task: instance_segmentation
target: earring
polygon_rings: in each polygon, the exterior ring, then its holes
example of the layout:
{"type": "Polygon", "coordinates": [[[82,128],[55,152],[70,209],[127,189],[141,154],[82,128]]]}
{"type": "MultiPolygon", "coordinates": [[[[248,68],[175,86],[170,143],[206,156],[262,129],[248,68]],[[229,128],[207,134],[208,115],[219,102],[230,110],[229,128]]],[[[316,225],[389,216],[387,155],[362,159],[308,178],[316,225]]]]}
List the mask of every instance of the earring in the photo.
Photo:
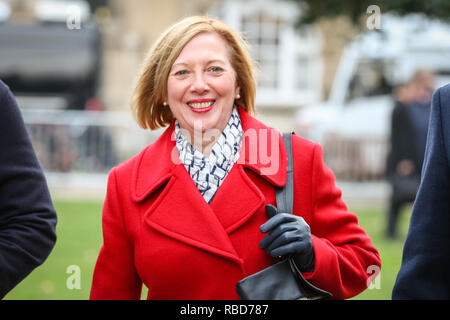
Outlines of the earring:
{"type": "Polygon", "coordinates": [[[163,103],[163,106],[167,106],[167,102],[165,100],[163,103]]]}
{"type": "Polygon", "coordinates": [[[236,96],[236,99],[240,99],[240,95],[238,93],[236,96]]]}

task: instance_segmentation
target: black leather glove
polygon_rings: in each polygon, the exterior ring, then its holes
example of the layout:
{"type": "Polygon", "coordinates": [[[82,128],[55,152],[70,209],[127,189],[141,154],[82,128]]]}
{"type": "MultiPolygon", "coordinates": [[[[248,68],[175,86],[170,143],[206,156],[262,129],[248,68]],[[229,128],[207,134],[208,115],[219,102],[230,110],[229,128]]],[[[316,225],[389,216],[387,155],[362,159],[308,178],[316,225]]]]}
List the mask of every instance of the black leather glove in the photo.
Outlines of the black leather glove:
{"type": "Polygon", "coordinates": [[[275,257],[291,255],[300,271],[305,272],[314,272],[315,258],[312,242],[310,228],[303,218],[289,213],[277,213],[277,208],[269,204],[266,207],[266,214],[270,219],[260,227],[261,233],[270,233],[262,239],[260,243],[260,248],[265,249],[268,254],[275,257]]]}

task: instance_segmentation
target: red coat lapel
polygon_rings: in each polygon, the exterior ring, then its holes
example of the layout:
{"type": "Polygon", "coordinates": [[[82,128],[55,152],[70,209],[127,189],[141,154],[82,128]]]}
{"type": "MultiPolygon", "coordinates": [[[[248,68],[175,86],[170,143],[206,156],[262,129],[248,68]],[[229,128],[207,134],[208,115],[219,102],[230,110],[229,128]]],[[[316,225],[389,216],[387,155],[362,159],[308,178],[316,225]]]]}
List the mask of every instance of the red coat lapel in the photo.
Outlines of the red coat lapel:
{"type": "Polygon", "coordinates": [[[267,126],[249,115],[244,109],[238,108],[244,133],[244,137],[239,163],[250,169],[262,177],[275,186],[280,187],[285,185],[286,181],[287,156],[282,137],[278,130],[267,126]]]}
{"type": "Polygon", "coordinates": [[[238,263],[242,262],[236,253],[222,225],[212,209],[204,199],[196,187],[183,165],[178,165],[173,172],[173,175],[162,193],[145,214],[144,218],[148,225],[149,225],[161,233],[192,246],[205,250],[232,260],[238,263]]]}
{"type": "Polygon", "coordinates": [[[140,154],[133,169],[132,180],[132,199],[136,202],[140,202],[144,200],[153,192],[170,178],[176,165],[180,164],[175,144],[174,131],[174,123],[172,123],[155,142],[143,150],[140,154]]]}

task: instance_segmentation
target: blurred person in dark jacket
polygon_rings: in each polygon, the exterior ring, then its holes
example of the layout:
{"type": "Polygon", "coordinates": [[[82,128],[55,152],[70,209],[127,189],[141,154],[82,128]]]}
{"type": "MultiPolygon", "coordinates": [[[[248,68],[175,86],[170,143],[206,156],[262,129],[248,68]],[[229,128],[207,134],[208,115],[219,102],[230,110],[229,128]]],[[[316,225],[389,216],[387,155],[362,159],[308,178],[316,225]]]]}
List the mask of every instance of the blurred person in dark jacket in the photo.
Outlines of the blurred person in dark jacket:
{"type": "Polygon", "coordinates": [[[404,248],[401,268],[397,276],[392,295],[392,299],[433,299],[437,300],[450,299],[450,234],[449,230],[450,224],[450,139],[450,84],[436,90],[432,100],[430,120],[421,184],[414,204],[409,229],[404,248]]]}
{"type": "Polygon", "coordinates": [[[395,104],[392,114],[391,123],[390,151],[387,162],[387,177],[392,189],[389,205],[387,227],[387,236],[390,238],[395,238],[397,233],[396,229],[399,213],[404,205],[414,201],[420,181],[420,174],[422,169],[428,126],[433,79],[433,75],[430,71],[420,70],[415,73],[412,80],[397,87],[394,92],[395,104]]]}
{"type": "Polygon", "coordinates": [[[19,109],[9,88],[0,79],[0,218],[0,298],[2,298],[34,269],[43,263],[51,251],[56,241],[55,229],[57,220],[56,213],[51,200],[46,180],[37,159],[19,109]]]}

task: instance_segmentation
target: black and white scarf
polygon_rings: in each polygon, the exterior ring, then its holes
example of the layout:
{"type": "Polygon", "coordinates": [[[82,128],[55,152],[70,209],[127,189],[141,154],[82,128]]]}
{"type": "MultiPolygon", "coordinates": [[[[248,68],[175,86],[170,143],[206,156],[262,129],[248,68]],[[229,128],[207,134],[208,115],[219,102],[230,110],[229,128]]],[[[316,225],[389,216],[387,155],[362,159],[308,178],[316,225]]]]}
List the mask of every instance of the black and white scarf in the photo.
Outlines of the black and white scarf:
{"type": "Polygon", "coordinates": [[[240,117],[235,106],[225,128],[219,138],[215,143],[208,158],[207,158],[199,151],[186,139],[182,133],[178,121],[175,121],[175,132],[176,146],[178,150],[179,158],[184,165],[206,202],[210,203],[216,192],[239,157],[243,134],[240,117]]]}

